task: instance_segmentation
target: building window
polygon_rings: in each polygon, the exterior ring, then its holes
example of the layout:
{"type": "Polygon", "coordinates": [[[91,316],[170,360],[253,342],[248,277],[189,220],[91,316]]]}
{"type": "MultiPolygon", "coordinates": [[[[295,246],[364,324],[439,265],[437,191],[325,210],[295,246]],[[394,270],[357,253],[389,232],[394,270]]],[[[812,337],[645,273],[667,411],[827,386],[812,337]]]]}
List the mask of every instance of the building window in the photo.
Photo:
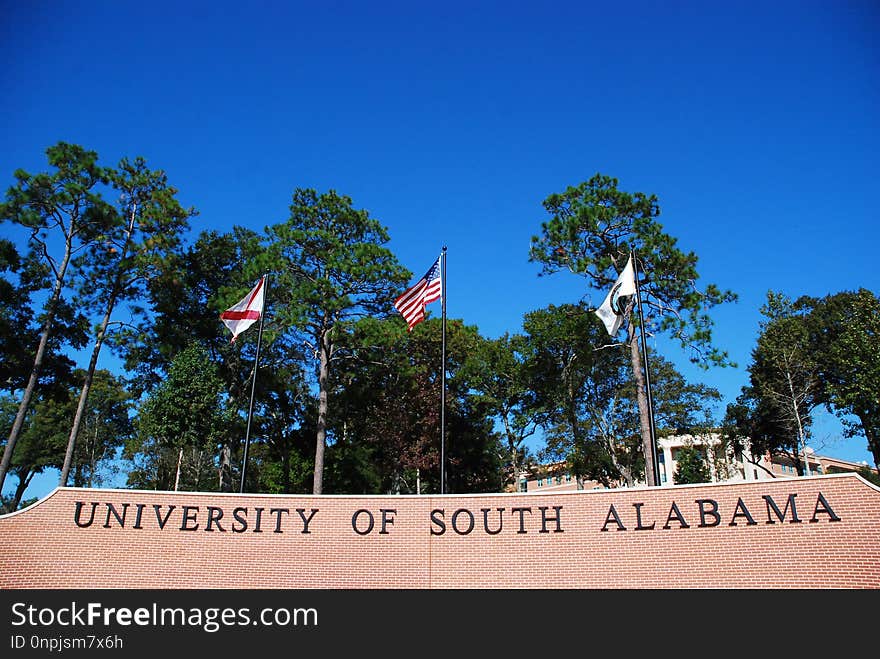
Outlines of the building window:
{"type": "Polygon", "coordinates": [[[562,482],[562,477],[560,476],[556,476],[556,484],[561,484],[562,482]]]}
{"type": "Polygon", "coordinates": [[[565,478],[566,483],[571,482],[572,477],[570,473],[566,473],[565,478]]]}
{"type": "Polygon", "coordinates": [[[537,485],[538,487],[542,487],[543,485],[543,478],[539,478],[537,481],[537,485]]]}
{"type": "Polygon", "coordinates": [[[526,479],[520,479],[519,486],[520,491],[523,492],[527,492],[528,490],[528,483],[526,479]]]}

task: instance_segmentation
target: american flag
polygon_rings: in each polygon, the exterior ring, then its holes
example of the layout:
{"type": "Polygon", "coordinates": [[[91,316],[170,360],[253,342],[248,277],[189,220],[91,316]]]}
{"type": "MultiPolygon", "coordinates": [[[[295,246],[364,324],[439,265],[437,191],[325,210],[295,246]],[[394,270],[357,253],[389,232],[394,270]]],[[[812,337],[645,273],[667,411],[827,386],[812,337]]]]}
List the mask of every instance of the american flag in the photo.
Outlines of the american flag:
{"type": "Polygon", "coordinates": [[[394,303],[395,308],[400,312],[407,322],[409,332],[416,325],[425,319],[425,305],[441,298],[442,292],[441,265],[441,256],[436,261],[421,279],[403,293],[394,303]]]}

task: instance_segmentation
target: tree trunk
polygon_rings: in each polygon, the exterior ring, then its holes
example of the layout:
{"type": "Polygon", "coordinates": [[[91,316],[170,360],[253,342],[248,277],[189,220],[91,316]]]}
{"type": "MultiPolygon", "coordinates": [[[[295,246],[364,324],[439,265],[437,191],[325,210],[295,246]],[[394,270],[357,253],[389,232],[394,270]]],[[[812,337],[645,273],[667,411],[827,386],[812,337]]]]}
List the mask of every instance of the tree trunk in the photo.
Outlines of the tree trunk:
{"type": "Polygon", "coordinates": [[[89,472],[86,484],[86,487],[91,489],[94,484],[94,479],[99,459],[99,450],[98,445],[99,437],[99,425],[98,418],[96,415],[95,424],[95,429],[92,447],[91,446],[90,457],[89,472]]]}
{"type": "Polygon", "coordinates": [[[203,458],[204,452],[200,450],[193,449],[193,454],[194,462],[196,466],[195,473],[195,490],[200,492],[200,482],[202,473],[203,463],[203,458]]]}
{"type": "MultiPolygon", "coordinates": [[[[616,444],[618,440],[613,427],[607,420],[609,414],[590,408],[594,423],[599,429],[603,446],[607,452],[614,467],[623,479],[627,487],[633,487],[634,483],[634,478],[632,469],[621,462],[618,453],[616,444]]],[[[616,400],[612,397],[612,401],[605,403],[613,408],[616,404],[616,400]]]]}
{"type": "Polygon", "coordinates": [[[322,494],[322,489],[327,416],[328,406],[327,395],[330,355],[332,344],[329,338],[329,332],[325,330],[321,336],[319,351],[320,359],[318,383],[319,387],[319,399],[317,423],[316,451],[314,473],[313,494],[322,494]]]}
{"type": "Polygon", "coordinates": [[[32,479],[36,472],[30,471],[24,478],[20,478],[18,485],[14,494],[10,512],[17,510],[19,507],[24,494],[32,479]]]}
{"type": "Polygon", "coordinates": [[[219,488],[221,492],[231,492],[233,488],[231,468],[231,449],[228,441],[225,439],[220,449],[218,476],[219,478],[219,488]]]}
{"type": "Polygon", "coordinates": [[[174,487],[174,491],[178,491],[179,484],[181,472],[181,467],[184,450],[182,446],[179,450],[177,462],[176,473],[174,487]]]}
{"type": "MultiPolygon", "coordinates": [[[[581,450],[581,440],[577,413],[572,404],[569,410],[569,421],[571,428],[573,444],[573,448],[576,458],[574,468],[576,479],[576,486],[577,490],[584,490],[584,480],[582,472],[582,459],[583,453],[581,450]]],[[[573,393],[570,388],[569,393],[569,401],[573,401],[573,393]]]]}
{"type": "Polygon", "coordinates": [[[514,491],[518,491],[519,483],[519,475],[517,455],[517,443],[516,438],[513,432],[506,412],[502,412],[502,417],[505,436],[507,438],[511,459],[512,480],[514,488],[514,491]]]}
{"type": "Polygon", "coordinates": [[[118,294],[122,289],[123,272],[122,267],[126,260],[131,246],[131,241],[137,217],[137,204],[134,204],[129,212],[129,216],[125,234],[125,239],[116,268],[114,280],[108,296],[104,314],[93,350],[68,442],[64,465],[60,477],[60,485],[65,486],[74,454],[75,445],[96,368],[97,361],[116,302],[118,294]]]}
{"type": "Polygon", "coordinates": [[[628,488],[634,486],[634,479],[632,469],[622,464],[617,455],[614,444],[614,440],[607,435],[603,429],[603,438],[606,450],[610,457],[612,464],[622,477],[628,488]]]}
{"type": "Polygon", "coordinates": [[[792,405],[792,410],[795,420],[797,428],[797,435],[798,451],[803,450],[804,459],[803,470],[800,475],[810,476],[810,470],[807,452],[806,438],[802,419],[799,408],[798,397],[795,393],[790,370],[786,374],[786,379],[789,389],[792,405]]]}
{"type": "Polygon", "coordinates": [[[84,414],[91,385],[93,381],[99,355],[110,319],[115,302],[115,294],[110,297],[105,309],[105,313],[95,342],[78,403],[72,427],[70,433],[64,462],[59,481],[59,486],[65,486],[71,467],[77,438],[84,414]]]}
{"type": "Polygon", "coordinates": [[[640,421],[640,427],[645,465],[646,484],[649,486],[660,485],[654,472],[653,456],[654,450],[649,414],[645,376],[642,366],[638,344],[635,333],[635,325],[629,321],[627,330],[631,351],[631,360],[637,391],[637,399],[640,421]]]}
{"type": "Polygon", "coordinates": [[[286,446],[282,454],[282,478],[281,482],[282,486],[282,492],[286,494],[291,493],[290,482],[290,450],[289,446],[286,446]]]}
{"type": "Polygon", "coordinates": [[[868,448],[873,457],[874,464],[874,468],[880,471],[880,440],[874,432],[867,430],[871,427],[869,414],[865,414],[858,417],[860,419],[864,433],[867,439],[868,448]]]}
{"type": "Polygon", "coordinates": [[[580,450],[581,446],[580,425],[576,406],[575,402],[576,398],[576,392],[578,388],[572,380],[571,372],[572,362],[576,357],[572,356],[567,361],[563,369],[563,377],[566,382],[567,407],[566,414],[571,431],[572,443],[572,449],[575,459],[572,463],[572,468],[575,474],[577,490],[584,490],[583,467],[583,454],[580,450]]]}
{"type": "Polygon", "coordinates": [[[0,491],[11,463],[13,451],[18,439],[34,392],[40,375],[51,331],[54,324],[55,312],[62,293],[64,280],[71,256],[72,250],[72,241],[73,223],[72,221],[66,237],[64,257],[57,271],[52,294],[46,309],[46,317],[44,321],[33,366],[9,436],[5,446],[0,469],[0,491]]]}

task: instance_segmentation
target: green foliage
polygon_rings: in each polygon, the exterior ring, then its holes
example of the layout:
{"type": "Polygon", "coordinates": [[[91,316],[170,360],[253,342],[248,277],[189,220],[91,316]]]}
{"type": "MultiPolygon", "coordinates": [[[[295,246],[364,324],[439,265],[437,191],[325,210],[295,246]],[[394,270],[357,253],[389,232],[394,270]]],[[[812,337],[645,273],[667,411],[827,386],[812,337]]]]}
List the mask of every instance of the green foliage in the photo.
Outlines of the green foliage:
{"type": "MultiPolygon", "coordinates": [[[[422,493],[440,491],[440,419],[442,322],[437,319],[428,319],[409,333],[402,318],[397,316],[387,319],[364,318],[354,325],[353,332],[339,350],[350,357],[342,361],[333,378],[331,436],[333,440],[328,450],[328,485],[335,491],[363,491],[415,493],[417,485],[422,493]]],[[[492,428],[491,415],[483,399],[476,392],[475,368],[471,362],[483,341],[474,327],[466,326],[459,320],[448,320],[447,326],[446,459],[447,491],[472,492],[501,490],[501,472],[498,460],[499,446],[492,428]]]]}
{"type": "Polygon", "coordinates": [[[505,334],[497,339],[485,339],[480,337],[463,367],[473,383],[477,399],[486,407],[489,414],[497,420],[503,445],[502,470],[506,485],[518,483],[520,472],[535,459],[524,442],[537,432],[539,412],[533,402],[525,359],[525,336],[505,334]]]}
{"type": "MultiPolygon", "coordinates": [[[[56,352],[57,345],[67,343],[79,348],[84,341],[85,317],[64,298],[69,266],[74,253],[85,249],[99,238],[108,206],[101,198],[99,187],[107,182],[107,172],[97,165],[97,155],[78,146],[61,142],[46,151],[51,172],[32,175],[22,170],[15,171],[16,184],[8,189],[5,200],[0,206],[0,222],[10,222],[19,230],[26,232],[29,253],[23,259],[27,265],[23,273],[21,293],[46,288],[51,289],[39,320],[41,325],[40,338],[30,364],[20,404],[5,447],[0,468],[0,489],[4,482],[47,356],[56,352]]],[[[20,348],[11,347],[12,358],[25,362],[20,348]]],[[[8,248],[5,259],[10,260],[8,248]]]]}
{"type": "Polygon", "coordinates": [[[34,497],[20,502],[13,496],[8,496],[4,495],[0,497],[0,515],[11,513],[37,503],[38,499],[34,497]]]}
{"type": "Polygon", "coordinates": [[[675,457],[676,461],[676,467],[673,477],[674,484],[685,484],[708,483],[711,479],[711,474],[706,458],[700,449],[694,446],[685,445],[678,450],[675,457]]]}
{"type": "MultiPolygon", "coordinates": [[[[73,472],[73,487],[96,487],[104,484],[109,475],[114,475],[118,469],[115,458],[134,432],[134,427],[129,414],[133,406],[133,400],[122,379],[114,376],[107,370],[98,370],[95,374],[87,404],[83,416],[83,424],[76,447],[73,472]]],[[[76,390],[71,390],[67,413],[60,425],[66,429],[77,407],[76,390]]]]}
{"type": "Polygon", "coordinates": [[[176,479],[176,464],[182,454],[189,462],[184,465],[180,489],[211,488],[205,478],[205,472],[212,470],[216,444],[220,444],[224,426],[230,421],[222,406],[223,385],[205,351],[195,344],[181,352],[173,361],[166,380],[141,405],[136,424],[136,439],[128,446],[127,455],[134,460],[139,453],[144,459],[133,471],[129,483],[143,487],[147,482],[159,489],[172,489],[176,479]]]}
{"type": "Polygon", "coordinates": [[[856,472],[866,480],[880,487],[880,473],[874,469],[865,466],[861,468],[856,472]]]}
{"type": "Polygon", "coordinates": [[[637,250],[639,259],[640,289],[648,332],[653,334],[668,333],[689,350],[691,361],[702,366],[729,364],[727,354],[712,346],[712,322],[707,310],[719,304],[736,301],[736,295],[709,283],[701,291],[697,286],[697,255],[679,250],[676,238],[665,233],[657,218],[660,214],[657,197],[640,193],[629,193],[619,190],[617,180],[599,173],[588,181],[547,197],[542,204],[551,217],[541,225],[541,236],[531,238],[530,261],[542,264],[541,276],[566,269],[585,278],[591,288],[606,293],[624,268],[631,249],[637,250]]]}
{"type": "Polygon", "coordinates": [[[752,454],[785,454],[794,462],[799,474],[804,472],[803,452],[810,434],[815,408],[820,404],[822,388],[818,364],[811,340],[811,320],[808,309],[801,303],[794,303],[783,294],[770,291],[767,296],[767,303],[761,310],[765,318],[761,324],[761,331],[749,366],[750,386],[744,390],[735,408],[730,408],[726,425],[733,427],[732,434],[750,437],[752,454]]]}
{"type": "Polygon", "coordinates": [[[255,395],[255,406],[247,480],[261,491],[284,493],[308,493],[311,488],[306,485],[307,476],[313,474],[314,462],[312,455],[316,416],[315,401],[308,388],[303,368],[304,358],[290,346],[276,340],[261,355],[255,395]]]}
{"type": "MultiPolygon", "coordinates": [[[[10,221],[30,230],[30,246],[42,251],[50,234],[57,233],[76,241],[78,246],[88,244],[99,235],[103,216],[108,206],[101,196],[101,185],[108,182],[108,172],[97,164],[97,153],[69,143],[60,142],[46,150],[47,162],[52,171],[32,174],[20,169],[14,173],[16,184],[8,189],[5,202],[0,205],[0,221],[10,221]]],[[[44,257],[50,259],[51,249],[44,257]]]]}
{"type": "Polygon", "coordinates": [[[22,387],[26,379],[26,375],[32,362],[28,337],[34,314],[30,304],[32,291],[29,286],[18,283],[22,269],[22,259],[13,242],[6,239],[0,239],[0,387],[11,392],[22,387]]]}
{"type": "MultiPolygon", "coordinates": [[[[206,349],[215,363],[231,397],[242,404],[247,400],[246,382],[248,362],[253,363],[256,341],[252,331],[242,334],[234,345],[230,344],[230,336],[219,319],[220,313],[239,300],[255,282],[246,277],[242,265],[258,259],[263,249],[258,234],[240,227],[234,227],[230,233],[222,234],[212,231],[201,232],[193,245],[177,258],[170,260],[166,269],[146,281],[145,301],[152,309],[152,313],[139,317],[136,326],[129,326],[116,334],[113,340],[114,349],[123,355],[125,367],[132,377],[132,384],[137,394],[149,391],[162,381],[174,357],[192,343],[197,343],[206,349]]],[[[267,302],[270,320],[274,295],[268,295],[267,302]]],[[[271,343],[270,330],[264,338],[266,344],[271,343]]]]}
{"type": "Polygon", "coordinates": [[[651,360],[652,377],[652,387],[655,415],[658,427],[668,434],[700,434],[715,425],[712,419],[711,407],[722,398],[718,390],[700,383],[689,383],[672,363],[660,355],[654,355],[651,360]]]}
{"type": "Polygon", "coordinates": [[[743,387],[741,394],[737,397],[736,401],[727,405],[725,415],[722,423],[721,434],[722,442],[738,455],[747,449],[759,455],[775,446],[775,437],[780,432],[772,421],[766,408],[756,396],[750,387],[743,387]]]}
{"type": "MultiPolygon", "coordinates": [[[[524,321],[523,351],[531,409],[537,412],[547,440],[546,459],[566,460],[579,481],[587,477],[610,486],[622,481],[632,485],[644,471],[644,459],[640,446],[635,387],[629,374],[629,355],[623,345],[601,346],[607,332],[599,319],[584,304],[553,306],[527,314],[524,321]]],[[[688,383],[671,363],[658,355],[652,362],[655,417],[665,432],[698,432],[709,426],[709,406],[720,398],[718,391],[703,385],[688,383]]]]}
{"type": "Polygon", "coordinates": [[[409,474],[403,469],[397,468],[390,474],[383,473],[383,466],[378,462],[375,444],[354,439],[350,441],[334,443],[328,447],[325,485],[327,491],[335,493],[356,494],[382,494],[391,492],[408,494],[417,492],[415,478],[408,478],[409,474]]]}
{"type": "MultiPolygon", "coordinates": [[[[761,310],[765,318],[749,366],[750,385],[744,388],[736,403],[728,407],[724,435],[739,446],[749,443],[753,454],[784,454],[793,461],[799,473],[804,473],[803,451],[810,434],[815,409],[824,403],[831,408],[835,399],[841,410],[846,409],[835,396],[835,381],[850,382],[861,377],[855,371],[862,366],[870,372],[868,351],[872,350],[869,327],[861,326],[852,334],[866,340],[861,348],[861,362],[850,359],[860,350],[841,339],[841,330],[847,331],[837,311],[850,307],[848,303],[837,306],[844,298],[834,296],[821,303],[807,297],[793,302],[781,293],[770,291],[767,295],[767,302],[761,310]]],[[[868,379],[862,381],[862,387],[867,386],[868,379]]]]}
{"type": "Polygon", "coordinates": [[[111,310],[122,300],[141,300],[147,282],[165,273],[177,257],[182,237],[189,228],[189,218],[196,214],[194,209],[184,209],[175,197],[177,190],[169,185],[166,174],[161,170],[150,170],[142,156],[131,161],[124,157],[114,169],[105,169],[107,182],[119,200],[115,208],[104,203],[95,214],[95,227],[100,231],[74,260],[73,264],[79,280],[78,294],[81,301],[99,313],[111,310]]]}
{"type": "Polygon", "coordinates": [[[385,246],[389,239],[387,230],[366,211],[353,208],[351,199],[331,191],[320,195],[309,189],[295,189],[288,221],[268,228],[268,250],[259,265],[262,270],[273,272],[280,300],[275,309],[275,318],[281,332],[300,333],[313,350],[318,392],[315,462],[313,493],[320,494],[323,488],[324,454],[329,418],[328,392],[337,349],[353,321],[365,315],[383,316],[391,312],[393,302],[409,275],[385,246]]]}
{"type": "MultiPolygon", "coordinates": [[[[122,380],[104,369],[96,372],[93,392],[85,411],[82,441],[77,448],[73,485],[79,487],[100,486],[114,473],[114,465],[117,452],[131,435],[132,425],[129,419],[131,400],[122,380]]],[[[55,387],[49,395],[39,396],[32,405],[16,448],[10,470],[19,479],[13,500],[18,501],[34,476],[49,468],[60,468],[64,460],[71,420],[77,408],[78,388],[74,383],[83,376],[79,369],[66,383],[66,387],[55,387]]],[[[4,433],[8,433],[19,405],[11,398],[2,398],[0,402],[0,427],[4,433]]]]}
{"type": "Polygon", "coordinates": [[[385,247],[389,240],[387,229],[365,211],[353,208],[351,199],[332,190],[322,194],[310,189],[294,190],[288,221],[267,228],[269,248],[254,274],[264,270],[275,273],[275,288],[280,291],[285,304],[277,309],[276,318],[281,325],[306,331],[319,346],[321,337],[342,322],[366,315],[388,315],[393,302],[410,273],[400,266],[392,252],[385,247]]]}
{"type": "MultiPolygon", "coordinates": [[[[132,388],[139,395],[153,390],[166,377],[174,357],[191,344],[198,344],[206,351],[223,384],[229,422],[225,425],[220,455],[221,490],[231,491],[236,477],[237,453],[245,432],[242,418],[247,412],[257,339],[257,328],[244,333],[233,344],[218,315],[238,300],[254,285],[242,265],[259,260],[264,249],[256,232],[236,226],[226,235],[207,230],[184,252],[166,263],[166,267],[146,282],[146,301],[154,312],[140,317],[137,326],[131,326],[112,337],[114,348],[125,356],[125,367],[132,376],[132,388]]],[[[261,366],[255,394],[254,439],[283,443],[287,427],[297,422],[301,416],[276,407],[293,394],[303,378],[286,355],[295,353],[273,324],[274,293],[270,292],[266,298],[267,309],[261,356],[261,366]],[[271,421],[272,428],[265,427],[264,422],[271,421]]],[[[252,445],[247,481],[258,482],[263,453],[252,445]]]]}
{"type": "Polygon", "coordinates": [[[880,349],[880,301],[871,291],[861,289],[856,292],[842,292],[819,299],[804,297],[793,302],[780,293],[770,292],[762,312],[765,316],[750,368],[750,386],[744,388],[736,403],[729,406],[725,422],[725,436],[742,446],[748,437],[754,453],[784,453],[794,460],[799,472],[803,473],[802,452],[812,424],[812,414],[816,407],[823,404],[841,417],[847,436],[854,437],[863,433],[876,462],[880,462],[880,402],[876,394],[876,382],[880,380],[880,369],[876,356],[880,349]]]}
{"type": "Polygon", "coordinates": [[[629,445],[622,441],[634,431],[634,415],[618,403],[625,397],[629,382],[626,376],[627,356],[621,345],[599,350],[605,330],[599,319],[582,304],[552,306],[526,314],[523,325],[525,335],[523,343],[525,367],[532,396],[530,404],[543,428],[547,442],[547,458],[566,459],[580,484],[584,478],[590,478],[609,485],[622,477],[631,481],[635,476],[631,471],[636,465],[629,445]]]}
{"type": "MultiPolygon", "coordinates": [[[[0,238],[0,390],[19,391],[25,387],[34,363],[34,355],[40,332],[38,323],[45,318],[37,315],[32,294],[47,287],[46,266],[40,262],[36,253],[31,251],[25,257],[21,256],[12,241],[0,238]]],[[[54,332],[49,338],[40,371],[43,388],[63,387],[62,383],[68,380],[74,367],[74,362],[61,352],[65,344],[80,348],[85,343],[84,318],[72,312],[72,308],[60,299],[55,308],[54,332]]]]}
{"type": "MultiPolygon", "coordinates": [[[[293,437],[287,434],[281,436],[281,442],[278,435],[273,435],[267,432],[263,443],[253,443],[249,454],[248,483],[256,484],[255,491],[282,494],[289,494],[293,493],[306,494],[311,491],[311,483],[314,465],[309,453],[314,432],[312,427],[299,430],[293,437]]],[[[353,490],[359,492],[364,490],[353,490]]]]}
{"type": "MultiPolygon", "coordinates": [[[[380,483],[380,491],[391,492],[400,487],[404,473],[420,469],[429,492],[428,480],[436,484],[439,493],[439,460],[440,366],[439,343],[436,324],[419,326],[417,332],[407,333],[404,324],[397,318],[382,321],[366,318],[356,324],[350,340],[339,347],[352,357],[341,362],[333,379],[332,406],[336,411],[330,429],[335,444],[363,444],[369,447],[374,472],[372,477],[380,483]]],[[[360,455],[341,448],[333,450],[338,457],[360,455]]]]}
{"type": "Polygon", "coordinates": [[[876,466],[880,465],[880,398],[877,394],[877,387],[880,380],[880,360],[876,359],[880,351],[880,299],[868,289],[839,293],[816,300],[806,299],[800,302],[811,307],[811,348],[814,352],[822,387],[820,399],[842,419],[847,436],[865,435],[876,466]]]}
{"type": "MultiPolygon", "coordinates": [[[[152,392],[167,376],[173,357],[193,342],[203,347],[222,382],[228,422],[224,425],[219,454],[222,489],[229,492],[239,481],[240,454],[250,393],[258,332],[256,324],[233,343],[218,314],[239,300],[254,285],[248,270],[263,259],[265,250],[257,233],[237,226],[229,233],[203,232],[170,269],[148,283],[148,298],[155,312],[115,342],[126,357],[126,367],[135,374],[134,385],[137,392],[152,392]]],[[[247,473],[247,489],[274,492],[303,492],[301,468],[311,460],[305,429],[314,434],[314,412],[304,370],[306,358],[295,334],[287,331],[276,320],[276,310],[286,294],[270,278],[258,374],[247,473]]],[[[147,455],[140,450],[138,459],[144,461],[147,455]]],[[[144,473],[155,471],[145,466],[144,473]]]]}
{"type": "MultiPolygon", "coordinates": [[[[91,388],[98,357],[111,326],[111,318],[119,303],[141,297],[143,290],[143,282],[163,270],[165,261],[176,250],[181,232],[188,228],[188,218],[194,211],[185,211],[174,197],[177,191],[168,186],[164,172],[148,170],[142,157],[131,163],[124,158],[116,170],[107,170],[109,184],[120,193],[118,209],[105,206],[101,208],[98,225],[102,233],[74,259],[73,264],[79,278],[78,294],[82,305],[102,317],[95,329],[95,340],[69,437],[65,460],[61,471],[60,484],[66,484],[73,461],[77,439],[83,423],[83,414],[91,388]]],[[[143,311],[136,306],[130,310],[135,315],[143,311]]]]}
{"type": "MultiPolygon", "coordinates": [[[[22,258],[5,247],[1,261],[20,270],[21,277],[19,294],[29,295],[40,290],[54,290],[45,303],[42,321],[45,332],[58,334],[56,315],[64,302],[63,292],[68,280],[68,266],[74,254],[89,249],[99,241],[112,208],[102,197],[102,191],[109,181],[109,171],[97,164],[98,155],[79,146],[60,142],[46,150],[50,172],[32,174],[19,169],[15,173],[16,184],[7,190],[5,200],[0,206],[0,222],[11,222],[16,229],[26,232],[28,251],[22,258]]],[[[70,341],[75,348],[85,344],[83,315],[71,313],[69,305],[65,310],[68,317],[62,327],[67,330],[60,335],[63,341],[70,341]]]]}
{"type": "MultiPolygon", "coordinates": [[[[56,403],[53,398],[42,399],[38,398],[30,407],[11,462],[9,472],[18,478],[16,488],[10,500],[10,510],[17,509],[24,494],[32,479],[47,468],[60,467],[63,460],[68,427],[70,407],[56,403]]],[[[10,397],[2,397],[0,401],[0,428],[6,437],[8,436],[19,407],[17,401],[10,397]]]]}
{"type": "MultiPolygon", "coordinates": [[[[736,301],[736,295],[711,284],[699,289],[696,254],[679,250],[676,238],[665,233],[657,218],[660,212],[656,196],[620,191],[617,179],[597,173],[590,180],[547,197],[543,204],[551,218],[541,224],[541,235],[531,238],[530,260],[542,264],[541,276],[566,269],[585,278],[589,287],[607,293],[625,267],[631,254],[636,253],[635,267],[644,324],[643,330],[653,335],[666,334],[678,342],[692,362],[704,368],[714,365],[730,365],[727,353],[712,345],[712,321],[708,311],[717,304],[736,301]]],[[[637,387],[636,402],[639,410],[642,453],[646,457],[653,452],[648,403],[637,339],[636,322],[630,312],[626,327],[632,374],[637,387]]],[[[653,463],[645,464],[646,481],[656,485],[653,463]]],[[[605,336],[595,346],[607,345],[609,340],[605,336]]]]}

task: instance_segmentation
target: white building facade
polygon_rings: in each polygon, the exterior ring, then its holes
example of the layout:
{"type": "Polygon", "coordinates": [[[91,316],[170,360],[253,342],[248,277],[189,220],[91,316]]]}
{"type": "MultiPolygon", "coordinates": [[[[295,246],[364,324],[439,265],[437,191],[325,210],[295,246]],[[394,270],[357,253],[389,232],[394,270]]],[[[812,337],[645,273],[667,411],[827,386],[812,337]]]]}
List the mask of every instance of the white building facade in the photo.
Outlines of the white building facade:
{"type": "Polygon", "coordinates": [[[704,435],[680,435],[657,438],[661,486],[670,486],[674,484],[674,476],[677,464],[676,459],[678,452],[684,448],[694,447],[700,450],[707,459],[712,482],[765,480],[773,478],[773,465],[764,455],[755,460],[747,446],[739,456],[725,451],[717,432],[704,435]]]}

